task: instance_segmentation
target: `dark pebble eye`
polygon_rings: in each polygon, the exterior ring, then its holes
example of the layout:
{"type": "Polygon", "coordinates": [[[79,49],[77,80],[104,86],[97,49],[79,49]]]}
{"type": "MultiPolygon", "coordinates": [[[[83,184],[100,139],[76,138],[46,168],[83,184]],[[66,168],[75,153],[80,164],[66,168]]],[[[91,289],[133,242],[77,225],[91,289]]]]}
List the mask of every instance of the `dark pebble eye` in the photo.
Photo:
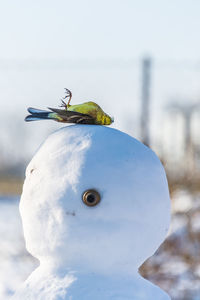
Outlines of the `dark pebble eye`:
{"type": "Polygon", "coordinates": [[[98,204],[100,202],[101,198],[100,194],[95,190],[91,189],[87,190],[83,193],[82,199],[84,203],[88,206],[94,206],[98,204]]]}

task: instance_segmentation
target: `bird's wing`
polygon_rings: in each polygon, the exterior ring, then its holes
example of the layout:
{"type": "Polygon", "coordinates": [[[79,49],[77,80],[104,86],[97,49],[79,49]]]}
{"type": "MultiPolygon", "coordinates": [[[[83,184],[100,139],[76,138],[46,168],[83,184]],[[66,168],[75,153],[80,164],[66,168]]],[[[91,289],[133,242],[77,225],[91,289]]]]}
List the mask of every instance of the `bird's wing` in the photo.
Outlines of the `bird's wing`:
{"type": "Polygon", "coordinates": [[[71,123],[88,124],[95,124],[95,121],[93,117],[89,115],[80,113],[78,112],[64,110],[52,108],[47,108],[56,113],[62,118],[62,122],[71,123]]]}

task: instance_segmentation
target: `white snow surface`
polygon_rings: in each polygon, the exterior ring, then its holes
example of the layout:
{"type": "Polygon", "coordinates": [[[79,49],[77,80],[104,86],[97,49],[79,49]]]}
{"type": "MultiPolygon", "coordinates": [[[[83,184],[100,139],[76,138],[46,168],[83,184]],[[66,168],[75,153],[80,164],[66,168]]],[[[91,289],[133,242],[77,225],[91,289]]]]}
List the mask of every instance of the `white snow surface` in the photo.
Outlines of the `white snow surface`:
{"type": "Polygon", "coordinates": [[[17,198],[8,199],[0,197],[0,234],[1,238],[0,245],[0,299],[5,300],[9,299],[10,297],[19,286],[27,277],[30,272],[35,269],[38,265],[35,260],[31,260],[25,249],[24,244],[24,240],[22,232],[21,223],[19,216],[18,209],[18,203],[17,198]]]}
{"type": "Polygon", "coordinates": [[[72,125],[61,129],[49,136],[34,157],[28,166],[20,204],[20,210],[27,250],[40,261],[40,265],[28,278],[11,299],[48,300],[66,299],[71,300],[109,300],[113,299],[120,300],[161,300],[170,299],[168,295],[159,288],[142,278],[138,273],[139,266],[156,251],[167,235],[170,219],[170,202],[165,172],[157,156],[148,148],[130,136],[117,130],[101,126],[81,125],[72,125]],[[82,200],[82,193],[89,189],[95,189],[101,194],[101,200],[99,204],[93,207],[86,206],[82,200]]]}

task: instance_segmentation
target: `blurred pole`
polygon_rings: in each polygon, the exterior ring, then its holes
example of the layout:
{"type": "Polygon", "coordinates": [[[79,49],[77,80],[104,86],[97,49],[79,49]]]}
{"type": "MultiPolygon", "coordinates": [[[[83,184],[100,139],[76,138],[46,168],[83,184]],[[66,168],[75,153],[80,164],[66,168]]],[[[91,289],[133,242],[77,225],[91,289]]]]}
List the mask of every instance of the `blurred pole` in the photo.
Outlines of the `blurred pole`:
{"type": "MultiPolygon", "coordinates": [[[[192,133],[191,128],[193,117],[193,113],[199,109],[200,105],[196,103],[197,104],[188,104],[182,103],[184,104],[180,104],[180,99],[178,104],[178,102],[171,103],[168,107],[169,111],[172,112],[178,113],[182,115],[184,122],[183,132],[184,142],[184,159],[181,159],[184,169],[186,175],[190,177],[190,176],[194,174],[195,170],[195,162],[194,145],[192,137],[192,133]]],[[[174,144],[174,147],[176,147],[176,144],[174,144]]],[[[190,101],[187,102],[190,103],[190,101]]]]}
{"type": "Polygon", "coordinates": [[[191,126],[194,109],[195,108],[190,108],[192,109],[185,110],[184,113],[184,124],[185,122],[184,134],[185,142],[184,140],[185,159],[187,167],[186,172],[190,177],[194,172],[195,170],[195,162],[194,151],[194,147],[193,143],[192,138],[191,126]]]}
{"type": "Polygon", "coordinates": [[[141,100],[141,107],[140,126],[140,130],[141,140],[145,145],[150,146],[150,132],[149,128],[150,126],[149,122],[150,118],[149,116],[150,112],[149,108],[150,104],[150,94],[151,74],[151,70],[152,62],[151,58],[147,57],[143,59],[142,64],[142,81],[141,100]]]}
{"type": "Polygon", "coordinates": [[[184,115],[185,127],[184,132],[185,140],[184,145],[185,143],[185,150],[186,156],[189,154],[192,148],[192,143],[191,130],[191,126],[193,110],[185,110],[184,115]]]}

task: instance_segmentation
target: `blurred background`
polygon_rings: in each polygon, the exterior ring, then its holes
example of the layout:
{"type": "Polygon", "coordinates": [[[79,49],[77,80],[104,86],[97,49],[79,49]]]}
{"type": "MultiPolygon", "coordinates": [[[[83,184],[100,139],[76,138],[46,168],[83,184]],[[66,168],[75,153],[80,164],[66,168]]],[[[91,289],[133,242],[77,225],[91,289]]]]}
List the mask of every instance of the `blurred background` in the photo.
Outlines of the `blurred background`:
{"type": "Polygon", "coordinates": [[[196,0],[151,1],[139,0],[88,0],[28,1],[23,0],[15,1],[1,1],[0,8],[0,113],[0,230],[1,234],[0,245],[0,299],[7,299],[35,267],[38,263],[26,252],[18,207],[26,166],[39,146],[50,133],[64,125],[49,121],[25,123],[24,118],[27,114],[26,108],[30,106],[44,109],[49,106],[58,107],[65,87],[70,89],[73,95],[72,104],[76,104],[90,100],[97,102],[104,110],[115,118],[113,127],[121,130],[138,139],[153,149],[163,162],[167,173],[172,202],[172,223],[168,238],[152,258],[146,261],[140,270],[142,275],[166,290],[174,300],[200,300],[200,111],[200,39],[199,35],[200,25],[200,2],[196,0]]]}

